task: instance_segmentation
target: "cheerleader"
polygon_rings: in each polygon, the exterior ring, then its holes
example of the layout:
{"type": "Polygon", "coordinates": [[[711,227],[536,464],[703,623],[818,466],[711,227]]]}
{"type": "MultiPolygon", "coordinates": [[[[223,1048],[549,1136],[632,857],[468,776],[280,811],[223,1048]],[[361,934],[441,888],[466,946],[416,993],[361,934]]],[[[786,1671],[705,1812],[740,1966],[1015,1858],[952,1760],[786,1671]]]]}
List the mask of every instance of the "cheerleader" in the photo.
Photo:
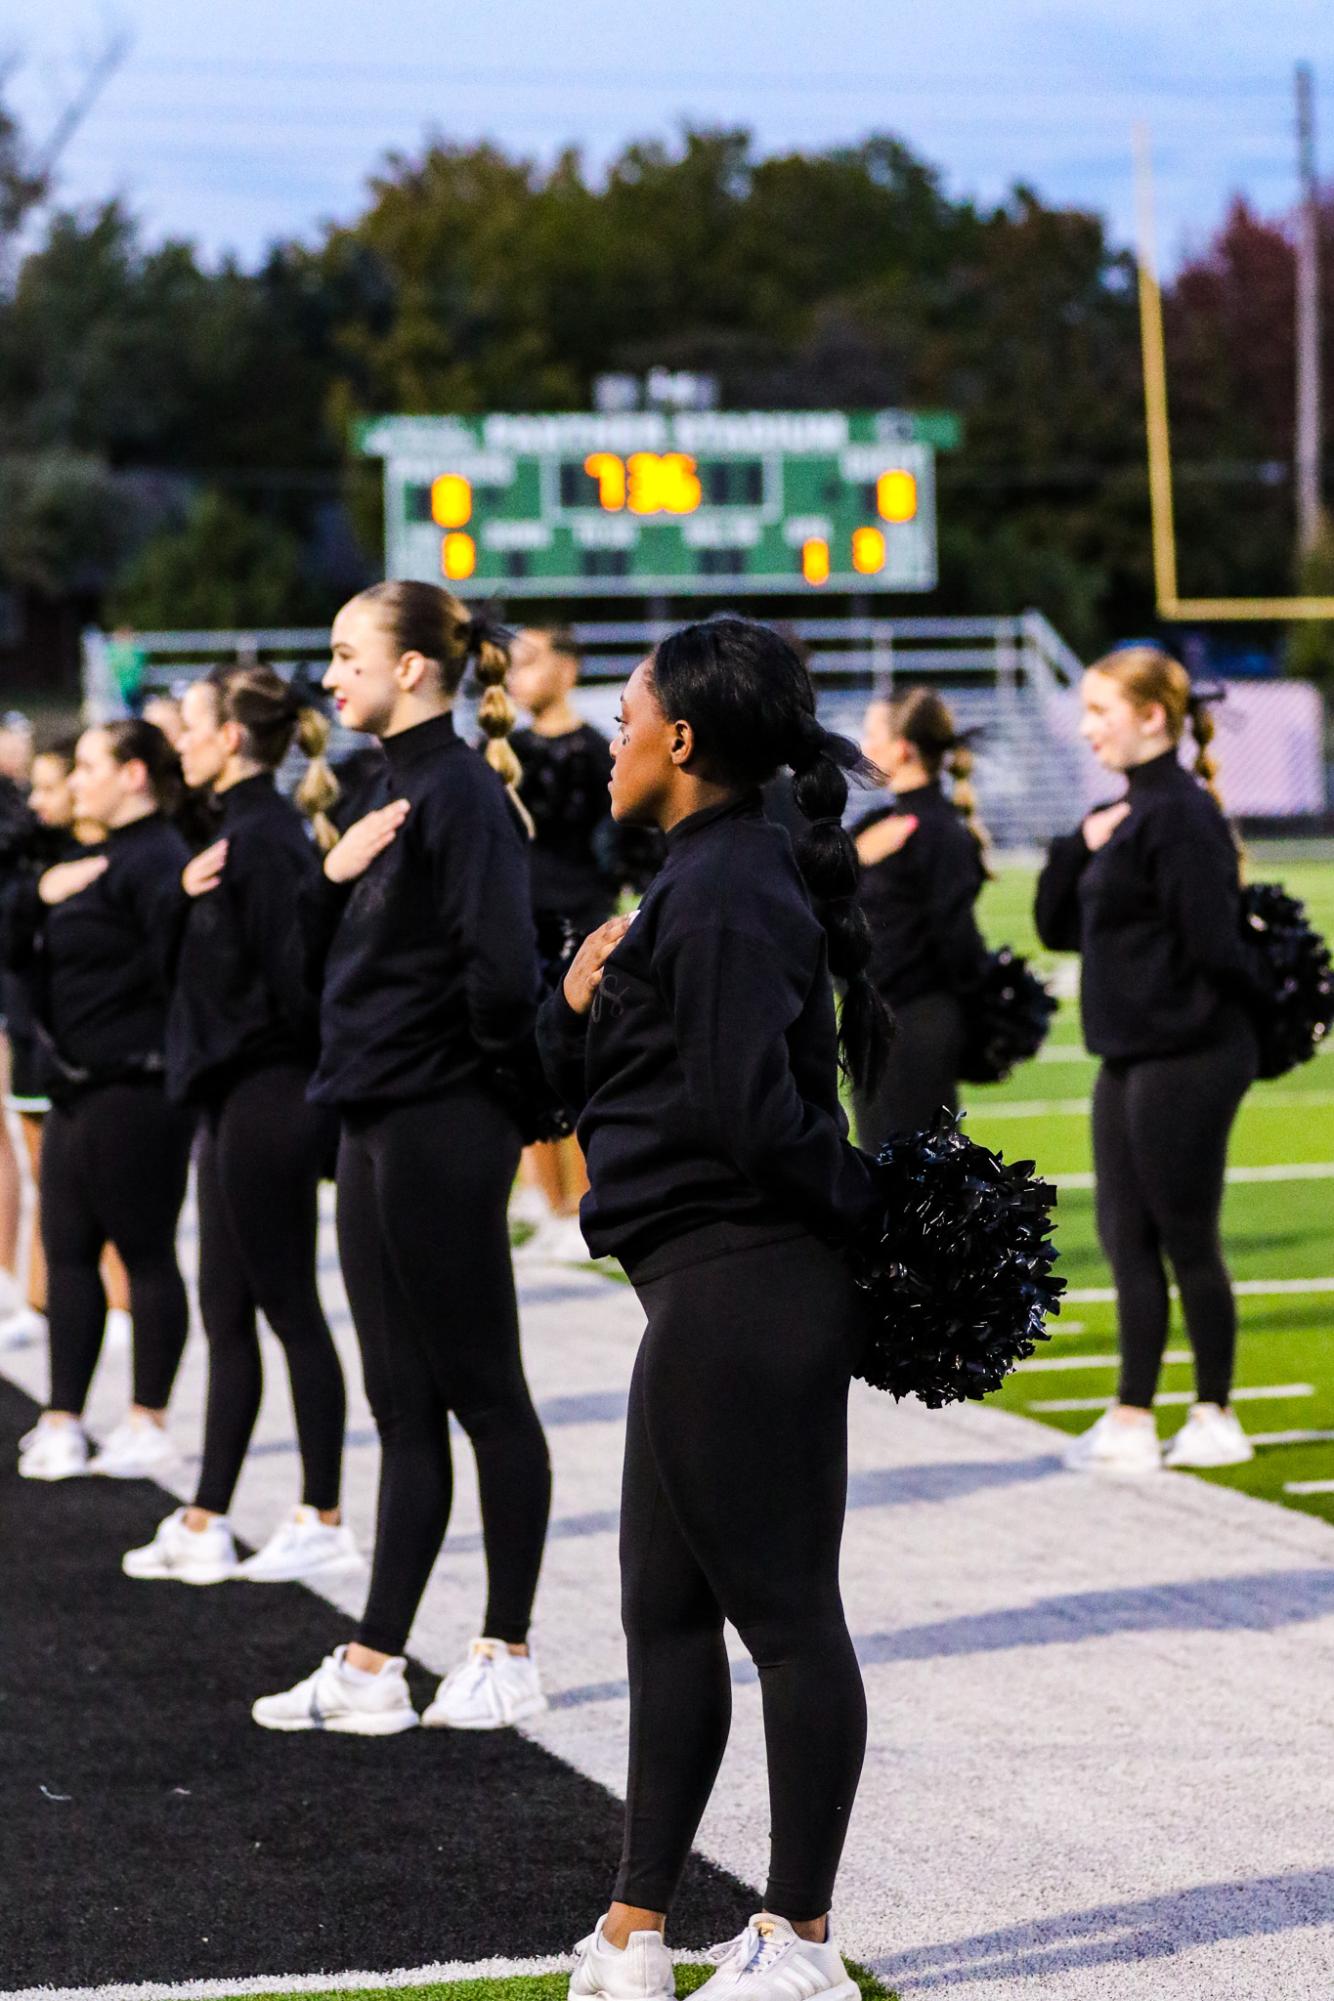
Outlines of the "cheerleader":
{"type": "MultiPolygon", "coordinates": [[[[611,767],[608,741],[580,716],[571,699],[582,660],[577,638],[566,628],[528,628],[517,635],[508,680],[516,704],[531,716],[531,728],[516,730],[511,741],[522,768],[518,794],[533,823],[531,859],[533,908],[539,928],[569,926],[580,940],[613,915],[619,886],[604,866],[610,828],[607,790],[611,767]]],[[[524,1154],[525,1176],[536,1200],[532,1207],[515,1206],[517,1218],[538,1223],[536,1235],[524,1247],[525,1256],[584,1261],[588,1255],[577,1221],[580,1200],[588,1185],[579,1143],[572,1138],[529,1147],[524,1154]]]]}
{"type": "Polygon", "coordinates": [[[661,1933],[728,1739],[731,1690],[723,1621],[731,1620],[760,1670],[769,1774],[771,1863],[763,1910],[720,1955],[709,1998],[741,1988],[756,2001],[857,1997],[829,1931],[828,1912],[865,1746],[865,1697],[840,1598],[838,1564],[846,1491],[848,1386],[863,1334],[857,1294],[838,1248],[874,1211],[871,1165],[849,1143],[838,1091],[839,1053],[854,1082],[870,1082],[886,1030],[883,1005],[865,974],[870,942],[855,902],[856,855],[839,822],[857,749],[818,725],[810,679],[792,648],[768,628],[731,615],[677,631],[637,668],[624,692],[610,789],[614,816],[664,831],[668,858],[634,919],[616,917],[586,941],[539,1025],[547,1070],[579,1117],[592,1187],[581,1214],[591,1249],[621,1258],[648,1317],[629,1397],[621,1531],[623,1614],[629,1648],[630,1754],[624,1846],[611,1908],[579,1947],[571,1994],[668,2001],[674,1973],[661,1933]],[[760,790],[783,763],[793,767],[797,806],[814,822],[795,854],[787,833],[764,814],[760,790]],[[837,1035],[831,971],[846,988],[837,1035]]]}
{"type": "Polygon", "coordinates": [[[505,1209],[522,1147],[517,1126],[487,1084],[488,1070],[531,1034],[538,985],[525,830],[507,787],[519,774],[506,734],[515,714],[503,686],[509,656],[490,625],[440,588],[415,581],[377,584],[342,608],[334,624],[327,687],[346,726],[381,738],[386,756],[377,802],[324,858],[321,907],[311,911],[311,945],[327,949],[321,1012],[321,1055],[310,1095],[342,1115],[336,1194],[340,1258],[382,1452],[376,1540],[367,1606],[355,1636],[294,1689],[256,1702],[254,1720],[269,1728],[389,1735],[418,1723],[485,1729],[517,1722],[546,1707],[527,1637],[549,1512],[550,1476],[545,1440],[524,1379],[505,1209]],[[445,1533],[451,1505],[450,1413],[467,1432],[476,1455],[490,1595],[481,1634],[420,1720],[407,1693],[403,1648],[445,1533]],[[456,735],[452,707],[469,660],[486,688],[478,711],[494,770],[456,735]]]}
{"type": "Polygon", "coordinates": [[[859,895],[872,938],[871,978],[894,1013],[897,1034],[877,1090],[854,1094],[858,1137],[865,1150],[876,1154],[892,1134],[913,1132],[929,1124],[940,1109],[957,1110],[959,1075],[966,1033],[965,1000],[981,979],[987,952],[974,915],[977,899],[988,877],[986,833],[977,820],[971,783],[972,753],[959,739],[951,712],[936,692],[918,687],[897,698],[873,700],[864,720],[862,748],[894,793],[895,806],[868,814],[852,828],[861,868],[859,895]],[[941,780],[947,767],[954,785],[947,794],[941,780]]]}
{"type": "Polygon", "coordinates": [[[194,1125],[190,1113],[169,1103],[163,1087],[165,1019],[187,844],[168,818],[182,794],[178,761],[159,729],[127,719],[87,730],[79,740],[72,783],[76,813],[108,829],[104,850],[45,869],[19,911],[11,900],[11,933],[34,968],[37,1020],[52,1063],[52,1109],[46,1120],[41,1163],[42,1234],[48,1274],[51,1375],[50,1406],[22,1443],[19,1471],[26,1478],[57,1480],[92,1471],[119,1477],[154,1476],[175,1459],[164,1416],[188,1329],[188,1305],[174,1247],[194,1125]],[[128,1272],[133,1323],[133,1399],[126,1419],[109,1434],[92,1466],[81,1414],[102,1344],[107,1302],[98,1262],[108,1240],[119,1250],[128,1272]]]}
{"type": "Polygon", "coordinates": [[[1195,1363],[1197,1402],[1164,1454],[1169,1467],[1216,1467],[1249,1461],[1254,1451],[1229,1404],[1237,1314],[1219,1231],[1229,1133],[1241,1102],[1257,1073],[1257,1043],[1247,1010],[1259,993],[1240,934],[1239,856],[1213,784],[1212,719],[1180,663],[1148,643],[1115,649],[1083,676],[1083,734],[1101,765],[1128,778],[1124,797],[1089,814],[1075,833],[1054,842],[1036,892],[1036,926],[1045,946],[1082,953],[1081,1003],[1086,1044],[1102,1061],[1092,1101],[1098,1232],[1116,1283],[1121,1367],[1118,1402],[1069,1449],[1068,1465],[1128,1473],[1153,1472],[1163,1463],[1152,1407],[1169,1326],[1169,1267],[1178,1285],[1195,1363]],[[1192,775],[1177,753],[1188,723],[1198,747],[1192,775]]]}
{"type": "MultiPolygon", "coordinates": [[[[32,1327],[45,1338],[47,1289],[40,1223],[40,1163],[45,1118],[50,1109],[50,1068],[33,1015],[28,982],[19,975],[6,972],[4,990],[11,1058],[10,1090],[5,1103],[18,1119],[34,1193],[27,1270],[27,1298],[32,1327]]],[[[22,849],[23,874],[80,855],[104,842],[106,830],[89,821],[76,822],[71,779],[78,738],[70,737],[35,752],[28,801],[32,822],[22,849]]],[[[127,1348],[131,1337],[128,1282],[120,1256],[109,1245],[104,1248],[101,1267],[108,1300],[106,1336],[109,1347],[127,1348]]]]}
{"type": "Polygon", "coordinates": [[[338,1510],[346,1407],[343,1376],[316,1283],[319,1180],[332,1159],[337,1121],[306,1097],[318,1050],[317,999],[306,981],[298,905],[336,836],[325,815],[336,791],[322,755],[330,727],[271,667],[258,664],[222,669],[184,694],[181,756],[187,785],[209,790],[221,806],[220,838],[186,865],[181,884],[189,901],[167,1020],[167,1084],[172,1099],[198,1109],[199,1305],[210,1352],[202,1467],[193,1505],[170,1513],[147,1546],[127,1552],[122,1566],[128,1576],[209,1584],[239,1575],[257,1582],[325,1578],[357,1568],[362,1560],[338,1510]],[[227,1514],[260,1408],[264,1380],[256,1317],[262,1312],[284,1350],[303,1468],[303,1501],[256,1555],[240,1562],[227,1514]],[[274,778],[295,740],[310,761],[292,805],[278,792],[274,778]],[[313,821],[319,848],[309,838],[302,811],[313,821]]]}

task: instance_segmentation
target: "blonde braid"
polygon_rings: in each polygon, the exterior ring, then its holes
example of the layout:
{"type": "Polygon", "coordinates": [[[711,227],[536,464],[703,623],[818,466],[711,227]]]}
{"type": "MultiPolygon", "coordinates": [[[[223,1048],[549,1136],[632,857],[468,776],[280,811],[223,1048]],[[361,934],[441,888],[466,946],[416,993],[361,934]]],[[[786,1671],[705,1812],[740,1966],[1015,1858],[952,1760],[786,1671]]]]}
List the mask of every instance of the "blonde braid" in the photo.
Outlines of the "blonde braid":
{"type": "Polygon", "coordinates": [[[952,801],[976,844],[983,872],[987,880],[994,879],[990,858],[991,841],[988,829],[978,814],[976,793],[971,778],[975,760],[971,747],[961,742],[955,744],[950,754],[947,767],[952,779],[952,801]]]}
{"type": "Polygon", "coordinates": [[[299,712],[296,725],[296,742],[309,762],[295,789],[295,803],[311,822],[317,845],[322,852],[328,852],[339,840],[339,832],[329,815],[341,795],[339,782],[324,755],[330,734],[330,722],[318,709],[308,705],[299,712]]]}
{"type": "Polygon", "coordinates": [[[486,739],[485,758],[506,786],[531,839],[535,832],[533,821],[517,792],[523,774],[521,763],[508,739],[517,719],[517,710],[505,684],[510,664],[509,648],[484,621],[472,620],[467,635],[467,652],[472,659],[475,678],[482,690],[477,710],[478,725],[486,739]]]}

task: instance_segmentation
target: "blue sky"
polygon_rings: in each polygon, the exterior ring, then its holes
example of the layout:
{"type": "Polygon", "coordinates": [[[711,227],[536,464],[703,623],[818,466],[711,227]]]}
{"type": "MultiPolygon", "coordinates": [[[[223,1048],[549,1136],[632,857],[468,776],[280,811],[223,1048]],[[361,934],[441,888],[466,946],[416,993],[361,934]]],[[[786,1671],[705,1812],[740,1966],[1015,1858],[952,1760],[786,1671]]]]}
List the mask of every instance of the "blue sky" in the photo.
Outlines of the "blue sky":
{"type": "Polygon", "coordinates": [[[1187,0],[925,0],[675,0],[652,7],[626,0],[381,0],[5,0],[0,49],[19,57],[9,97],[40,131],[76,74],[78,57],[120,25],[134,37],[130,55],[65,156],[62,193],[70,201],[124,194],[154,235],[189,236],[213,256],[230,250],[249,260],[274,236],[312,236],[323,221],[355,214],[367,176],[389,148],[413,150],[430,131],[465,141],[485,136],[541,158],[574,141],[596,165],[632,136],[669,135],[684,121],[750,125],[766,149],[818,148],[892,130],[940,167],[952,192],[995,201],[1022,178],[1050,199],[1100,208],[1123,241],[1132,231],[1130,127],[1140,117],[1151,125],[1158,177],[1159,239],[1165,263],[1210,234],[1234,189],[1275,213],[1293,200],[1292,66],[1300,57],[1315,65],[1325,163],[1334,177],[1334,9],[1327,0],[1235,0],[1230,8],[1187,0]]]}

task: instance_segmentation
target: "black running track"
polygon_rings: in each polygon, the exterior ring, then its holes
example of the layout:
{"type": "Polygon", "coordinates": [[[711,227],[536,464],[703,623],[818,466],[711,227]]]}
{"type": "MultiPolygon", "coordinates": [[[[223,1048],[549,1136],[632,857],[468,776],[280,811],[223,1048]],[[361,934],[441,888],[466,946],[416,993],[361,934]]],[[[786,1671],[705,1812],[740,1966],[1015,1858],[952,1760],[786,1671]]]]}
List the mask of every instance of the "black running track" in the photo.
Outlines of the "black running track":
{"type": "MultiPolygon", "coordinates": [[[[619,1850],[620,1804],[602,1789],[516,1733],[410,1732],[388,1740],[262,1732],[248,1717],[253,1696],[290,1685],[347,1635],[347,1619],[303,1587],[228,1585],[207,1589],[129,1581],[118,1569],[124,1549],[147,1540],[166,1508],[162,1491],[142,1482],[23,1483],[14,1472],[17,1439],[36,1414],[30,1400],[0,1380],[0,1989],[390,1969],[439,1961],[563,1953],[604,1909],[619,1850]]],[[[755,1895],[705,1861],[692,1861],[673,1923],[674,1943],[702,1946],[740,1929],[755,1895]]],[[[432,1685],[413,1674],[419,1708],[432,1685]]]]}

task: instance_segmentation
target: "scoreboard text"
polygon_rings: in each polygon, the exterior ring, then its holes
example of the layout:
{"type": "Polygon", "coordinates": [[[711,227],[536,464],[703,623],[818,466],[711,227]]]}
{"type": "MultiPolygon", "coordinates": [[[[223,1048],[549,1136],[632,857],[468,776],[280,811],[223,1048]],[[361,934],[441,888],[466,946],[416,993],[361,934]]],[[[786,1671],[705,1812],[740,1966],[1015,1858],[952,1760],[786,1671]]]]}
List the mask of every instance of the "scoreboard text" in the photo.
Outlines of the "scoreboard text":
{"type": "Polygon", "coordinates": [[[476,418],[393,417],[365,420],[356,430],[359,449],[385,461],[386,565],[390,576],[447,582],[461,590],[530,597],[927,590],[937,582],[933,434],[948,439],[949,420],[899,412],[647,412],[489,415],[476,418]]]}

